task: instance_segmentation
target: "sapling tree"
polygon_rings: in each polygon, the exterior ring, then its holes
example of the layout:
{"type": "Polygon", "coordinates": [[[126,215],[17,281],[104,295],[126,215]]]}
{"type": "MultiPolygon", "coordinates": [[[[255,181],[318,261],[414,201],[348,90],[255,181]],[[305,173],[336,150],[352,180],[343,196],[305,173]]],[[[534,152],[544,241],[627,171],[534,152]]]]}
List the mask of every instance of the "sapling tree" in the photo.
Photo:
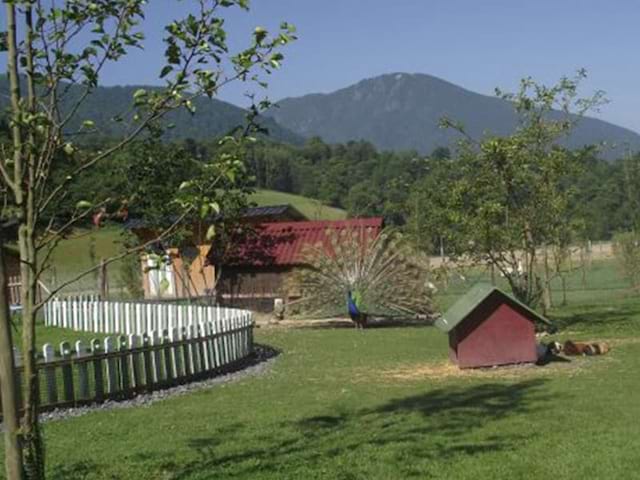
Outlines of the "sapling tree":
{"type": "MultiPolygon", "coordinates": [[[[101,149],[87,148],[77,140],[84,134],[101,131],[104,127],[93,119],[81,117],[82,106],[99,84],[102,73],[112,64],[121,60],[132,50],[144,47],[145,12],[148,7],[146,0],[71,0],[61,3],[48,0],[12,0],[4,3],[7,31],[2,43],[6,50],[10,100],[9,113],[10,140],[0,154],[0,168],[4,197],[3,217],[15,218],[21,266],[22,298],[23,411],[19,430],[8,433],[18,440],[23,454],[23,472],[9,471],[10,478],[44,479],[44,449],[38,421],[38,386],[36,372],[35,322],[38,311],[49,298],[37,296],[38,281],[50,262],[52,251],[70,229],[114,200],[83,198],[62,218],[57,212],[75,181],[141,135],[159,135],[163,116],[172,109],[185,108],[194,113],[194,99],[200,96],[215,97],[224,86],[235,81],[263,82],[264,76],[280,66],[283,58],[280,48],[293,40],[293,28],[285,22],[273,36],[264,28],[256,28],[246,48],[231,53],[227,40],[224,11],[232,7],[248,9],[249,0],[199,0],[176,3],[176,9],[188,13],[165,26],[163,64],[158,74],[164,84],[157,88],[136,90],[128,109],[112,119],[123,133],[118,139],[101,149]],[[65,176],[55,175],[64,170],[65,176]]],[[[235,175],[234,161],[230,159],[225,170],[228,177],[235,175]]],[[[121,256],[142,250],[144,244],[124,252],[121,256]]],[[[159,238],[169,234],[172,227],[180,223],[179,217],[159,238]]],[[[50,294],[54,294],[70,282],[63,282],[50,294]]],[[[186,206],[185,216],[195,206],[186,206]]],[[[76,278],[91,272],[93,268],[79,274],[76,278]]],[[[7,459],[7,468],[16,463],[7,459]]]]}
{"type": "Polygon", "coordinates": [[[568,204],[573,192],[567,187],[569,178],[580,166],[582,150],[572,151],[562,145],[582,115],[599,105],[604,100],[601,91],[589,98],[579,98],[577,94],[580,81],[586,74],[582,71],[574,78],[564,78],[556,85],[548,87],[527,79],[522,80],[518,91],[514,94],[496,93],[502,98],[511,102],[519,118],[519,123],[513,134],[506,136],[490,136],[480,140],[469,138],[463,126],[445,118],[443,126],[456,129],[463,135],[456,158],[448,168],[455,173],[445,189],[440,189],[438,217],[445,231],[444,236],[449,252],[453,257],[466,262],[492,266],[506,278],[515,296],[531,306],[538,305],[545,287],[539,271],[541,248],[555,243],[560,226],[568,221],[568,204]]]}

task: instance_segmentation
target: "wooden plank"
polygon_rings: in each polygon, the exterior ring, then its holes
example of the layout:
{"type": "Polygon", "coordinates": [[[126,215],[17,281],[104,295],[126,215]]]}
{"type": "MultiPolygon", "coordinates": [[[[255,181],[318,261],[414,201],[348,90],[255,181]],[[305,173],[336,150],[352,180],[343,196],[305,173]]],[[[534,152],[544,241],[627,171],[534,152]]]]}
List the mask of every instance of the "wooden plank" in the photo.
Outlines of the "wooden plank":
{"type": "Polygon", "coordinates": [[[174,328],[168,331],[166,330],[162,332],[162,336],[161,340],[164,346],[163,350],[164,368],[164,380],[169,384],[175,383],[174,382],[177,377],[176,372],[174,350],[171,346],[171,340],[170,333],[177,330],[174,328]]]}
{"type": "MultiPolygon", "coordinates": [[[[141,340],[143,351],[142,356],[144,369],[144,385],[149,392],[153,389],[153,385],[156,383],[154,378],[153,357],[153,353],[150,349],[151,345],[151,337],[145,333],[142,336],[142,340],[141,340]]],[[[151,332],[155,334],[155,331],[151,332]]]]}
{"type": "MultiPolygon", "coordinates": [[[[132,352],[129,356],[128,354],[131,371],[131,387],[136,390],[139,390],[142,386],[142,381],[141,374],[142,376],[141,354],[132,352]]],[[[141,345],[140,335],[134,334],[128,336],[128,349],[138,349],[141,345]]]]}
{"type": "Polygon", "coordinates": [[[64,401],[71,403],[75,402],[73,374],[73,367],[71,361],[71,346],[69,342],[65,341],[60,343],[59,350],[61,358],[66,361],[61,368],[62,372],[63,385],[64,401]]]}
{"type": "MultiPolygon", "coordinates": [[[[106,360],[106,391],[109,396],[114,396],[119,392],[118,383],[117,364],[116,359],[112,357],[108,357],[106,360]]],[[[106,337],[104,340],[104,352],[107,354],[116,351],[116,348],[114,338],[110,337],[106,337]]]]}
{"type": "MultiPolygon", "coordinates": [[[[78,382],[78,400],[90,400],[89,379],[89,373],[88,364],[85,362],[77,362],[78,382]]],[[[78,360],[86,356],[86,352],[82,341],[78,340],[75,344],[75,355],[78,360]]]]}
{"type": "MultiPolygon", "coordinates": [[[[201,369],[200,365],[201,361],[199,353],[199,346],[197,342],[189,342],[189,348],[192,371],[192,375],[196,376],[200,373],[201,369]]],[[[192,325],[188,327],[188,336],[190,340],[197,340],[197,330],[196,325],[192,325]]]]}
{"type": "MultiPolygon", "coordinates": [[[[160,349],[154,349],[151,355],[152,383],[155,384],[159,383],[163,380],[162,369],[162,357],[163,351],[160,349]]],[[[150,340],[150,345],[155,346],[161,346],[161,337],[157,330],[151,332],[149,340],[150,340]]]]}
{"type": "MultiPolygon", "coordinates": [[[[104,395],[105,389],[103,371],[103,363],[102,359],[97,358],[92,361],[93,367],[94,376],[95,398],[96,402],[101,403],[104,399],[104,395]]],[[[94,356],[102,354],[101,344],[99,339],[95,338],[91,340],[91,352],[94,356]]]]}
{"type": "MultiPolygon", "coordinates": [[[[129,390],[131,386],[130,372],[129,367],[129,355],[124,354],[119,357],[119,370],[118,368],[119,374],[120,384],[119,384],[121,392],[126,395],[129,390]]],[[[127,352],[128,348],[127,337],[121,334],[118,338],[118,350],[121,352],[127,352]]]]}
{"type": "Polygon", "coordinates": [[[187,341],[189,338],[187,327],[183,327],[180,332],[180,344],[179,348],[184,374],[184,378],[190,378],[193,372],[192,370],[191,355],[190,357],[191,348],[187,341]]]}
{"type": "MultiPolygon", "coordinates": [[[[56,371],[55,367],[48,367],[46,365],[44,369],[47,394],[47,398],[46,403],[50,405],[54,405],[58,403],[58,399],[56,375],[56,371]]],[[[45,364],[53,361],[55,357],[54,348],[50,343],[43,345],[43,355],[45,364]]]]}
{"type": "Polygon", "coordinates": [[[200,323],[197,328],[200,341],[199,343],[202,362],[201,369],[203,373],[209,373],[211,369],[210,358],[210,347],[209,340],[207,334],[206,323],[200,323]]]}
{"type": "Polygon", "coordinates": [[[178,382],[184,375],[183,372],[183,356],[182,349],[178,343],[180,339],[179,330],[175,328],[169,331],[169,335],[170,341],[172,345],[171,350],[172,369],[174,380],[178,382]]]}

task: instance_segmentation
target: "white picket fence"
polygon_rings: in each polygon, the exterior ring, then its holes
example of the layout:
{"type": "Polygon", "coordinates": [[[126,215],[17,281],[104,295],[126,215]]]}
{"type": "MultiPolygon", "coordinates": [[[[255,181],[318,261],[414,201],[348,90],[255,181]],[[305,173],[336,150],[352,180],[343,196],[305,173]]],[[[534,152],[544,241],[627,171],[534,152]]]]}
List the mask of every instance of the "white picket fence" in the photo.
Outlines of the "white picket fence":
{"type": "Polygon", "coordinates": [[[204,332],[204,325],[218,325],[222,328],[229,328],[234,325],[252,323],[252,315],[251,311],[217,306],[185,305],[159,303],[104,301],[93,298],[77,298],[53,299],[44,306],[44,315],[45,325],[81,331],[109,334],[140,335],[149,333],[166,331],[171,332],[175,329],[179,332],[194,327],[198,331],[204,332]]]}

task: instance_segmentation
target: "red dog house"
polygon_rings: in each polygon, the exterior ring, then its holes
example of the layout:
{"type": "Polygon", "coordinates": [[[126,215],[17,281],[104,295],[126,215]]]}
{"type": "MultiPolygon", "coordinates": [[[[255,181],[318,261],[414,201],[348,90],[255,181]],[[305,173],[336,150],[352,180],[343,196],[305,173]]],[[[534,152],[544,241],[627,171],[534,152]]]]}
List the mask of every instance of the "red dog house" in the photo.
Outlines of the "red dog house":
{"type": "Polygon", "coordinates": [[[528,307],[497,288],[486,284],[478,284],[462,297],[436,322],[436,326],[449,335],[450,359],[461,368],[494,366],[499,365],[537,362],[535,329],[535,322],[550,324],[549,321],[528,307]]]}

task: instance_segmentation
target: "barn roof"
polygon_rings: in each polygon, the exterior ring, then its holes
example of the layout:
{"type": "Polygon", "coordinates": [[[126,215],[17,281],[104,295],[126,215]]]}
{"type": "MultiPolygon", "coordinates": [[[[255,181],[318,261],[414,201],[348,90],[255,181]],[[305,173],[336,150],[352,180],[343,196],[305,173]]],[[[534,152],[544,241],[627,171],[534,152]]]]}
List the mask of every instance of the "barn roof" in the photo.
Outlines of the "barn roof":
{"type": "Polygon", "coordinates": [[[362,230],[369,239],[377,237],[383,226],[383,218],[364,218],[335,221],[313,221],[264,223],[256,226],[251,233],[234,242],[231,252],[227,252],[224,259],[217,258],[216,245],[212,245],[208,255],[208,263],[238,266],[286,266],[303,264],[302,254],[305,247],[321,244],[327,246],[330,240],[328,235],[330,231],[355,230],[362,230]]]}
{"type": "Polygon", "coordinates": [[[435,323],[437,327],[447,333],[451,331],[490,296],[495,293],[503,297],[510,303],[519,307],[530,315],[530,318],[549,325],[550,321],[517,299],[494,286],[486,283],[478,283],[473,287],[464,295],[458,299],[454,305],[449,308],[442,317],[438,319],[435,323]]]}

